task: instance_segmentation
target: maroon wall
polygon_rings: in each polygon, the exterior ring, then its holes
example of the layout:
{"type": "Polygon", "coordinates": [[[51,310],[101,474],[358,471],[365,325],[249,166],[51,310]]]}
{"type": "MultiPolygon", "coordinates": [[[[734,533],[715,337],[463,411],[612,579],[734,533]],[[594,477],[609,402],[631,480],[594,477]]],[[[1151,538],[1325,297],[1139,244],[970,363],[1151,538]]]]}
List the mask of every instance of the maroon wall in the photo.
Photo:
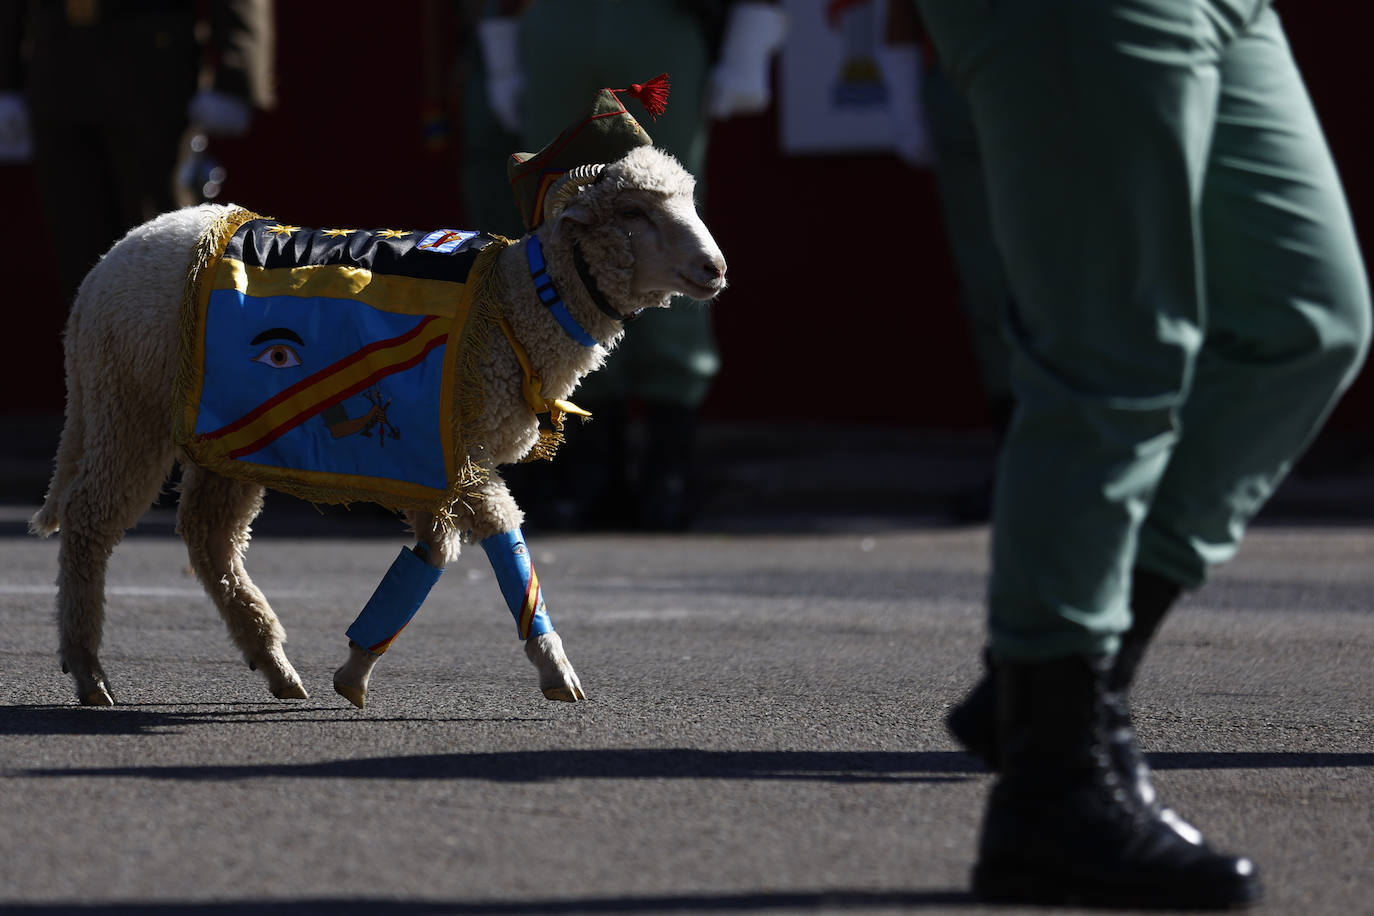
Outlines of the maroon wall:
{"type": "MultiPolygon", "coordinates": [[[[782,157],[778,149],[775,117],[771,114],[722,123],[715,131],[709,176],[708,218],[731,264],[731,287],[715,307],[724,367],[707,409],[716,419],[874,422],[943,429],[983,425],[985,419],[929,176],[885,156],[782,157]]],[[[377,4],[364,0],[333,0],[329,3],[279,3],[279,109],[261,120],[251,139],[216,146],[231,171],[226,196],[238,203],[299,223],[436,228],[464,223],[454,147],[429,151],[419,137],[425,74],[422,35],[434,36],[419,4],[377,4]]],[[[0,166],[0,241],[12,315],[19,314],[22,332],[3,363],[5,397],[0,413],[58,412],[62,403],[59,336],[65,310],[55,291],[49,231],[37,202],[28,166],[0,166]]],[[[1317,8],[1291,3],[1284,8],[1291,39],[1343,171],[1358,222],[1367,230],[1374,215],[1374,186],[1361,161],[1368,134],[1369,80],[1361,74],[1357,31],[1317,8]]],[[[1374,395],[1374,372],[1367,371],[1335,417],[1335,426],[1360,431],[1374,395]]]]}

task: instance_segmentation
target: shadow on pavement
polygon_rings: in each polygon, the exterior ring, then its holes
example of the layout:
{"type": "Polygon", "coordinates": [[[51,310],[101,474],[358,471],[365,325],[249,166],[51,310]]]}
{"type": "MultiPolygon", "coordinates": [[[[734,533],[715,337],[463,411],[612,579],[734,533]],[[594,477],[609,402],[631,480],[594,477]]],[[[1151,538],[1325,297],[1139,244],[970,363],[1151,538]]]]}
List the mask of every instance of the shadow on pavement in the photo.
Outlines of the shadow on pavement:
{"type": "Polygon", "coordinates": [[[1374,765],[1374,753],[1317,752],[1313,753],[1293,752],[1164,752],[1147,754],[1147,761],[1153,769],[1164,770],[1256,769],[1369,767],[1374,765]]]}
{"type": "Polygon", "coordinates": [[[338,916],[373,916],[380,912],[397,916],[438,916],[444,914],[475,916],[479,914],[644,913],[662,914],[680,912],[800,910],[875,909],[973,906],[976,902],[968,892],[955,890],[905,891],[838,890],[774,892],[497,901],[445,901],[378,899],[263,900],[230,902],[135,902],[112,904],[82,904],[64,903],[0,906],[6,916],[50,916],[57,913],[73,913],[88,916],[128,916],[132,914],[159,916],[236,916],[268,912],[290,916],[310,916],[317,913],[338,916]]]}
{"type": "MultiPolygon", "coordinates": [[[[432,723],[440,720],[433,716],[357,717],[353,710],[339,705],[315,706],[296,704],[267,705],[250,701],[204,704],[204,710],[188,708],[197,704],[141,704],[111,708],[83,708],[73,701],[72,705],[20,704],[0,708],[0,735],[146,735],[183,733],[188,726],[239,723],[246,719],[261,724],[288,722],[297,723],[344,723],[361,720],[370,723],[421,722],[432,723]],[[175,711],[157,710],[158,705],[173,707],[175,711]]],[[[502,716],[498,717],[442,718],[446,723],[505,722],[546,722],[546,716],[502,716]]]]}
{"type": "MultiPolygon", "coordinates": [[[[237,780],[274,777],[329,779],[478,779],[499,782],[527,782],[578,779],[709,778],[728,779],[815,780],[841,783],[962,781],[986,770],[975,758],[958,751],[721,751],[680,748],[596,749],[437,754],[362,758],[302,764],[194,765],[32,769],[12,774],[33,777],[128,777],[185,780],[237,780]]],[[[226,716],[272,717],[282,722],[298,721],[297,716],[277,718],[278,710],[244,703],[244,710],[169,711],[39,706],[8,707],[0,718],[0,735],[97,734],[144,734],[223,722],[226,716]]],[[[1164,752],[1147,754],[1150,765],[1160,770],[1371,767],[1374,763],[1374,753],[1334,753],[1252,752],[1164,752]]],[[[319,715],[304,721],[348,723],[352,720],[319,715]]]]}
{"type": "Polygon", "coordinates": [[[974,758],[956,751],[901,752],[865,751],[709,751],[680,748],[528,751],[436,754],[349,759],[303,764],[199,765],[44,768],[10,771],[13,777],[124,777],[199,781],[273,778],[427,780],[473,779],[512,783],[581,779],[739,779],[821,781],[840,783],[892,782],[901,783],[965,781],[981,771],[974,758]]]}

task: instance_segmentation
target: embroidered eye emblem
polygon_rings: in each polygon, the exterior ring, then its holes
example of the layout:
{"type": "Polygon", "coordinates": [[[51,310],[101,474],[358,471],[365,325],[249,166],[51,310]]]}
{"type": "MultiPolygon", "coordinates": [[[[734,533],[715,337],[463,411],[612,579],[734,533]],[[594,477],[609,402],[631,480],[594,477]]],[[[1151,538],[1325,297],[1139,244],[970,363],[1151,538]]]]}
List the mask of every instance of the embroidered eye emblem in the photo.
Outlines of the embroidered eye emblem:
{"type": "Polygon", "coordinates": [[[252,361],[279,369],[289,368],[297,366],[302,362],[294,348],[286,344],[275,344],[268,347],[255,357],[252,361]]]}

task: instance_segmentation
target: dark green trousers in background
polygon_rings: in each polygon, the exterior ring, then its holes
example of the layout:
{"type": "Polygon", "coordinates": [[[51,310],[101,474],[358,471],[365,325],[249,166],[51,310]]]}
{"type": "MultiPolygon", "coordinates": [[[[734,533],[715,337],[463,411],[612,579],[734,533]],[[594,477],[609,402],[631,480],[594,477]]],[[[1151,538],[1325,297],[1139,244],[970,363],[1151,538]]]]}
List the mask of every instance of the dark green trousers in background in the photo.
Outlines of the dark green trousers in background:
{"type": "MultiPolygon", "coordinates": [[[[636,100],[623,96],[627,109],[644,126],[657,147],[675,156],[698,180],[697,202],[705,201],[704,176],[709,130],[705,95],[712,59],[704,21],[679,0],[534,0],[520,18],[519,52],[525,82],[520,135],[510,147],[486,149],[493,142],[509,141],[487,110],[479,71],[468,86],[469,152],[465,183],[474,217],[496,232],[508,224],[511,238],[520,234],[518,213],[505,178],[505,157],[518,150],[536,152],[587,113],[596,92],[603,88],[623,89],[667,71],[672,84],[666,112],[652,121],[636,100]]],[[[704,400],[720,365],[708,307],[679,297],[671,308],[642,315],[600,371],[584,380],[577,397],[591,406],[632,397],[696,410],[704,400]]]]}
{"type": "Polygon", "coordinates": [[[1138,566],[1192,588],[1236,552],[1247,524],[1304,449],[1364,360],[1370,333],[1369,287],[1340,181],[1275,12],[1265,0],[918,0],[944,66],[971,105],[985,167],[991,219],[1014,301],[1008,331],[1011,385],[1018,406],[1000,459],[989,592],[990,642],[994,656],[1029,660],[1114,651],[1127,626],[1130,572],[1138,566]]]}

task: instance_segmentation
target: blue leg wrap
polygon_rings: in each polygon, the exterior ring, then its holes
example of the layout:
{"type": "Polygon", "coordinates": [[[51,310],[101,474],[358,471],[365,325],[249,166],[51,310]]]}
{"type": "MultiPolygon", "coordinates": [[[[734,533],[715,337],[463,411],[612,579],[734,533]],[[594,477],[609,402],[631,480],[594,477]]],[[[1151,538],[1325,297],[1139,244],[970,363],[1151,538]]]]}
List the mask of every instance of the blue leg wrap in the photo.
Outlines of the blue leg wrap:
{"type": "Polygon", "coordinates": [[[429,565],[423,557],[428,553],[422,544],[413,549],[403,549],[390,567],[372,596],[346,634],[353,642],[373,652],[384,652],[418,611],[443,571],[429,565]]]}
{"type": "Polygon", "coordinates": [[[532,566],[522,532],[517,529],[488,537],[480,542],[491,563],[501,590],[516,621],[519,638],[524,640],[536,635],[553,632],[554,628],[543,600],[538,578],[532,566]]]}

